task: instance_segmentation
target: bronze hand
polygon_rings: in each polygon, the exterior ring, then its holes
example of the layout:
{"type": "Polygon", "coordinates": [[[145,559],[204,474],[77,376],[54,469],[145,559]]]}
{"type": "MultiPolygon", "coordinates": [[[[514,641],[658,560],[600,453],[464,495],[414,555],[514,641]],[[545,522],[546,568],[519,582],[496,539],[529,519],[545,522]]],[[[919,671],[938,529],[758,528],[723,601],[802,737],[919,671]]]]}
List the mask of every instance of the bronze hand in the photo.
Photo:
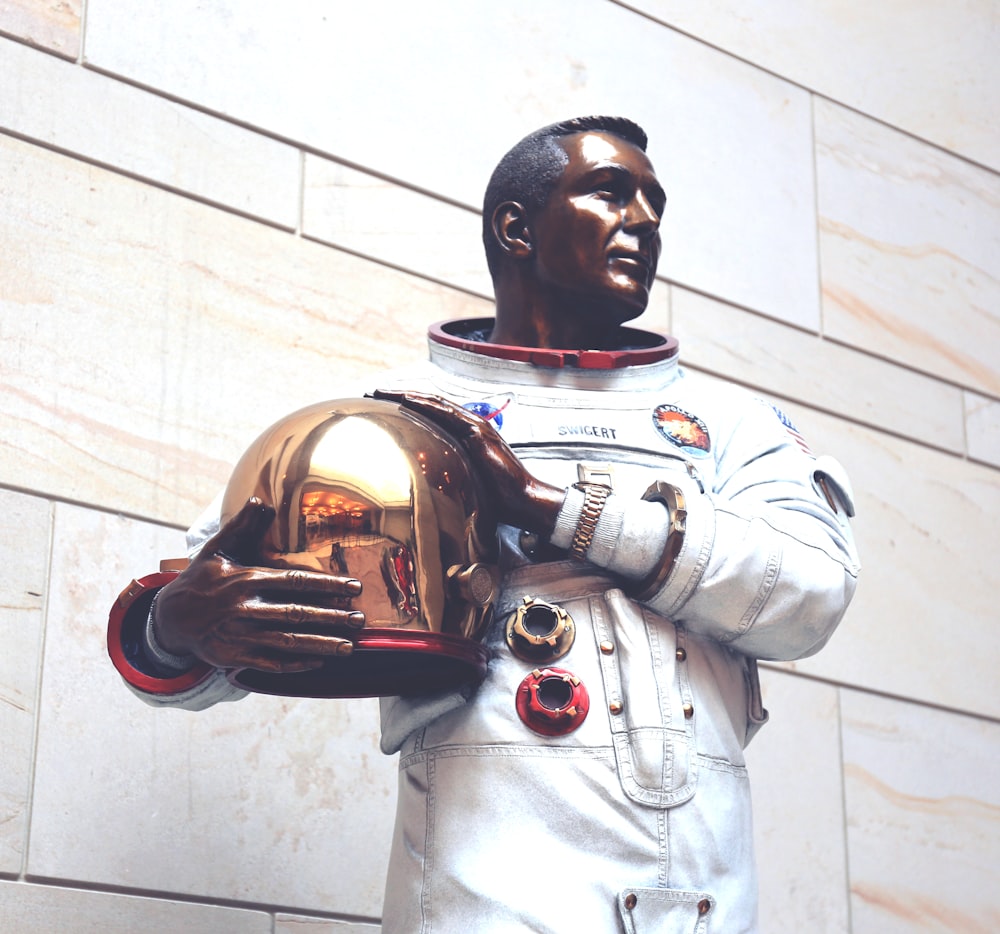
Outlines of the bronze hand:
{"type": "Polygon", "coordinates": [[[154,612],[154,634],[164,650],[179,655],[192,655],[218,668],[249,667],[265,671],[289,673],[319,668],[325,656],[350,654],[353,648],[349,632],[364,626],[364,614],[351,609],[351,599],[361,594],[361,583],[354,579],[298,570],[280,570],[248,566],[240,562],[252,553],[274,519],[274,509],[252,498],[204,546],[188,567],[158,594],[154,612]]]}
{"type": "Polygon", "coordinates": [[[521,529],[546,535],[551,533],[565,496],[565,491],[535,478],[523,465],[514,452],[488,421],[454,403],[436,396],[419,392],[376,390],[373,394],[374,398],[391,401],[422,416],[445,431],[463,448],[486,495],[485,499],[496,504],[498,521],[521,529]]]}

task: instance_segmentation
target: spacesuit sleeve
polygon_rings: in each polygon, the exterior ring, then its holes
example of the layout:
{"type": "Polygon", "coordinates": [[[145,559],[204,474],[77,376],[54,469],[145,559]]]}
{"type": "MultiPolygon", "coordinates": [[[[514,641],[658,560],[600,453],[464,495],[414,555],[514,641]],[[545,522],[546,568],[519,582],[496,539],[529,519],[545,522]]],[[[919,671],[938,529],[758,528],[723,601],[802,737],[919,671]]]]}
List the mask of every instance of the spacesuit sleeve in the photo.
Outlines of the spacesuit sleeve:
{"type": "MultiPolygon", "coordinates": [[[[232,685],[222,670],[209,668],[197,662],[188,669],[178,669],[165,660],[171,657],[157,645],[147,618],[151,608],[148,601],[126,613],[119,630],[116,626],[117,646],[108,646],[126,684],[133,693],[152,706],[163,707],[167,706],[190,710],[201,710],[220,702],[238,700],[248,693],[232,685]]],[[[188,531],[186,542],[189,556],[198,552],[206,540],[218,530],[221,499],[221,493],[188,531]]]]}
{"type": "MultiPolygon", "coordinates": [[[[703,491],[690,483],[684,486],[687,514],[683,544],[661,589],[644,599],[648,606],[673,621],[750,656],[762,659],[793,659],[813,654],[825,644],[841,619],[855,591],[859,564],[849,520],[854,511],[850,484],[842,467],[830,457],[813,457],[784,418],[765,403],[748,399],[727,438],[716,438],[718,455],[714,488],[703,491]]],[[[588,560],[638,581],[650,573],[659,558],[649,552],[665,548],[667,512],[659,503],[629,502],[613,494],[608,500],[588,560]],[[650,529],[650,507],[660,511],[656,529],[650,529]],[[600,535],[612,546],[599,547],[600,535]]],[[[560,522],[565,526],[575,510],[569,497],[560,522]]]]}

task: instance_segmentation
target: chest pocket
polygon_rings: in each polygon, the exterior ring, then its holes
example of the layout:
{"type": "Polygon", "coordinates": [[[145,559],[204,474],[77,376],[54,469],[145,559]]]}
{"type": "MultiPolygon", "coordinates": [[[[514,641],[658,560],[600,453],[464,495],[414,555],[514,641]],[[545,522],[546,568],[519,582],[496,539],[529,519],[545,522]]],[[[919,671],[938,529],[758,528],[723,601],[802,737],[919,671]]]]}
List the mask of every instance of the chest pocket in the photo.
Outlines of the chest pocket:
{"type": "Polygon", "coordinates": [[[612,589],[602,596],[591,597],[591,609],[608,706],[609,719],[619,778],[625,794],[637,803],[659,808],[674,806],[690,799],[694,795],[697,778],[692,697],[684,661],[686,654],[683,641],[672,623],[627,598],[621,590],[612,589]]]}

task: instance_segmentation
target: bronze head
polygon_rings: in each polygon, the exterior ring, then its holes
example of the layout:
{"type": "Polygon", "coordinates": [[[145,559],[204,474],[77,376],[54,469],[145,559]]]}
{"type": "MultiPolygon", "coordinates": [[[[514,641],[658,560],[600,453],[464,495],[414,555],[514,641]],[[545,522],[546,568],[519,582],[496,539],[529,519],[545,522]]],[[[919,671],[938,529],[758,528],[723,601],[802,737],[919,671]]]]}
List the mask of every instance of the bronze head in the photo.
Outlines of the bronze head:
{"type": "Polygon", "coordinates": [[[567,348],[601,348],[614,346],[619,325],[639,315],[646,307],[660,252],[659,224],[666,198],[645,152],[646,134],[633,122],[619,117],[584,117],[547,126],[523,139],[504,156],[493,173],[484,200],[484,242],[497,297],[497,315],[493,341],[531,346],[567,348]]]}

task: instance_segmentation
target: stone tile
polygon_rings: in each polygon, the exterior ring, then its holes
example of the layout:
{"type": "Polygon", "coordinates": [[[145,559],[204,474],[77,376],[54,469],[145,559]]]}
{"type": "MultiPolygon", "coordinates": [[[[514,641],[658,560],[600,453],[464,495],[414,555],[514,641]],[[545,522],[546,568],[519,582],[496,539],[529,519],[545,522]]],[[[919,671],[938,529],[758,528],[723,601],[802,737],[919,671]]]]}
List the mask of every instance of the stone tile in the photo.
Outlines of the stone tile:
{"type": "Polygon", "coordinates": [[[139,10],[125,0],[89,0],[87,60],[95,66],[302,144],[313,150],[477,208],[492,167],[507,148],[527,131],[575,113],[627,113],[650,131],[650,155],[663,176],[670,200],[664,231],[664,276],[811,330],[819,327],[811,107],[807,92],[604,0],[579,0],[570,18],[562,5],[512,0],[500,6],[430,0],[420,4],[394,4],[389,19],[369,5],[351,4],[329,17],[323,0],[298,0],[292,17],[285,8],[255,0],[243,4],[237,29],[229,7],[179,0],[168,9],[150,5],[139,10]],[[343,38],[378,35],[377,44],[343,38]],[[232,79],[248,72],[258,78],[252,83],[232,79]]]}
{"type": "Polygon", "coordinates": [[[128,692],[105,655],[106,612],[128,578],[155,568],[155,558],[178,554],[180,533],[110,514],[60,504],[56,506],[54,550],[28,866],[29,875],[281,907],[287,911],[343,913],[355,917],[379,917],[394,808],[396,763],[378,752],[376,702],[294,700],[256,696],[198,713],[148,707],[128,692]]]}
{"type": "Polygon", "coordinates": [[[857,515],[853,523],[862,563],[858,593],[838,631],[819,655],[786,666],[846,684],[991,717],[1000,716],[1000,694],[992,688],[999,663],[996,635],[996,596],[1000,591],[1000,573],[996,560],[996,518],[1000,513],[1000,475],[999,471],[795,406],[784,406],[815,451],[832,453],[847,467],[857,500],[857,515]]]}
{"type": "Polygon", "coordinates": [[[6,137],[0,139],[0,245],[7,274],[0,279],[0,329],[4,344],[0,374],[0,482],[187,526],[227,478],[231,464],[268,424],[305,404],[356,393],[362,376],[426,355],[426,325],[442,318],[490,314],[491,303],[6,137]]]}
{"type": "Polygon", "coordinates": [[[1000,724],[844,690],[842,698],[845,785],[853,931],[892,934],[919,931],[991,932],[1000,926],[1000,906],[995,893],[1000,864],[1000,724]]]}
{"type": "Polygon", "coordinates": [[[965,391],[965,426],[969,456],[974,459],[1000,467],[1000,402],[965,391]]]}
{"type": "Polygon", "coordinates": [[[962,393],[960,389],[849,348],[676,287],[671,290],[675,334],[681,342],[681,358],[687,365],[705,369],[768,393],[792,399],[954,452],[964,451],[965,437],[962,421],[962,393]]]}
{"type": "Polygon", "coordinates": [[[925,0],[919,4],[895,0],[873,7],[858,0],[803,4],[788,0],[715,0],[711,3],[691,3],[684,0],[627,0],[626,4],[676,28],[890,124],[983,163],[1000,169],[1000,124],[993,102],[1000,79],[1000,59],[995,55],[998,18],[996,7],[990,0],[974,0],[957,5],[946,0],[925,0]]]}
{"type": "Polygon", "coordinates": [[[278,913],[275,918],[274,934],[379,934],[380,926],[368,924],[342,921],[330,919],[312,918],[282,914],[278,913]]]}
{"type": "Polygon", "coordinates": [[[81,15],[83,0],[3,0],[0,4],[0,34],[10,35],[68,58],[77,59],[81,45],[81,15]]]}
{"type": "Polygon", "coordinates": [[[755,836],[761,899],[759,929],[763,932],[799,931],[811,934],[841,934],[849,929],[848,892],[841,769],[838,697],[836,687],[783,674],[772,669],[761,669],[764,702],[771,718],[746,750],[753,791],[755,836]]]}
{"type": "Polygon", "coordinates": [[[1000,395],[1000,177],[828,102],[816,101],[817,172],[824,331],[825,335],[981,392],[1000,395]]]}
{"type": "Polygon", "coordinates": [[[447,282],[492,298],[493,290],[482,246],[480,214],[431,197],[370,174],[307,153],[305,167],[302,233],[307,236],[447,282]]]}
{"type": "Polygon", "coordinates": [[[14,42],[0,40],[0,84],[5,88],[0,100],[0,127],[27,138],[292,229],[298,225],[300,156],[296,149],[87,69],[61,61],[14,42]]]}
{"type": "Polygon", "coordinates": [[[131,934],[136,931],[181,932],[185,934],[272,934],[271,916],[262,912],[68,888],[56,886],[0,881],[0,902],[5,931],[21,934],[51,934],[56,931],[77,934],[131,934]]]}
{"type": "Polygon", "coordinates": [[[0,579],[0,705],[0,733],[3,751],[3,766],[0,770],[0,874],[16,875],[21,871],[26,842],[35,720],[37,715],[43,608],[47,591],[47,575],[51,528],[50,504],[44,500],[0,489],[0,539],[3,543],[4,572],[0,579]]]}

